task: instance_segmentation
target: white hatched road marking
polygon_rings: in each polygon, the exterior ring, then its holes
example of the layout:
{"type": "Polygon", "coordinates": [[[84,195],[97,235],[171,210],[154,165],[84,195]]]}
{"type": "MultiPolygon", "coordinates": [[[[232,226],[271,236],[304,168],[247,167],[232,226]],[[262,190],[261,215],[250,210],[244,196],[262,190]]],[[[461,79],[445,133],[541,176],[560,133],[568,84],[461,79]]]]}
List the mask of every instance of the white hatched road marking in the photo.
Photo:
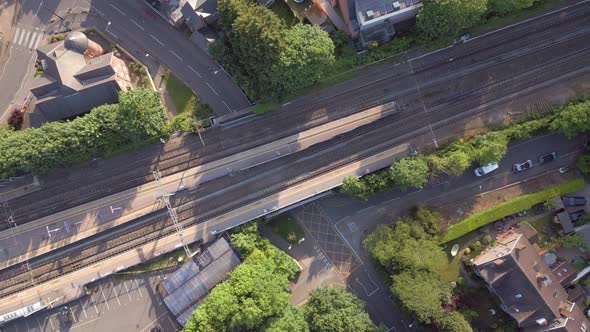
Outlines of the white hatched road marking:
{"type": "Polygon", "coordinates": [[[36,49],[38,46],[43,36],[43,32],[40,32],[33,46],[33,49],[36,49]]]}
{"type": "Polygon", "coordinates": [[[13,43],[17,43],[17,41],[21,34],[23,30],[17,27],[16,30],[16,32],[13,39],[13,43]]]}
{"type": "Polygon", "coordinates": [[[141,297],[143,297],[143,295],[141,291],[140,287],[137,281],[137,279],[135,279],[135,283],[141,297]]]}
{"type": "Polygon", "coordinates": [[[30,32],[30,31],[23,29],[23,32],[19,38],[19,40],[17,42],[18,45],[22,45],[23,39],[24,41],[26,37],[30,32]]]}
{"type": "Polygon", "coordinates": [[[39,37],[40,34],[36,32],[34,32],[31,39],[29,40],[28,47],[30,49],[32,48],[35,42],[39,37]]]}

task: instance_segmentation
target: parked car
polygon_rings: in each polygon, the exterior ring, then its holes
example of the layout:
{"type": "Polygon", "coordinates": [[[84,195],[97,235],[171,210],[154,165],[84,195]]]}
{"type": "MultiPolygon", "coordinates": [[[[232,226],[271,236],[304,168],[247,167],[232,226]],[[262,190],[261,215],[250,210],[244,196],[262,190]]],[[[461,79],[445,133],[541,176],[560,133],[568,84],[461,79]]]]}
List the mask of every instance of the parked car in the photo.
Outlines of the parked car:
{"type": "Polygon", "coordinates": [[[71,323],[72,321],[71,312],[69,308],[70,307],[64,306],[62,307],[61,307],[59,312],[60,314],[61,319],[63,323],[71,323]]]}
{"type": "Polygon", "coordinates": [[[491,163],[486,165],[485,165],[475,169],[475,175],[478,176],[482,176],[487,174],[497,169],[498,169],[499,165],[496,163],[491,163]]]}
{"type": "Polygon", "coordinates": [[[514,172],[518,172],[523,171],[529,169],[533,167],[533,163],[531,160],[527,160],[527,161],[520,163],[518,163],[514,164],[513,168],[514,172]]]}
{"type": "Polygon", "coordinates": [[[581,196],[576,197],[566,196],[562,196],[562,201],[565,206],[585,206],[586,204],[586,198],[581,196]]]}
{"type": "Polygon", "coordinates": [[[538,159],[539,159],[539,163],[541,163],[541,164],[553,161],[557,159],[557,154],[556,152],[552,152],[540,156],[538,159]]]}
{"type": "Polygon", "coordinates": [[[583,209],[582,209],[572,212],[569,213],[570,217],[570,219],[574,222],[575,222],[579,219],[585,214],[585,210],[583,209]]]}

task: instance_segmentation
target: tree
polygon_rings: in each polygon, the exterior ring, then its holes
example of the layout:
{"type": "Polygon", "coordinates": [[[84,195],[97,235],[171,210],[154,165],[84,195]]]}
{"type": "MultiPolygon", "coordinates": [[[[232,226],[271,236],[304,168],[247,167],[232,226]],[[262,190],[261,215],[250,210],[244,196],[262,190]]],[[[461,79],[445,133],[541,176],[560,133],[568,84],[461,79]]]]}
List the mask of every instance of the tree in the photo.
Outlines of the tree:
{"type": "Polygon", "coordinates": [[[442,304],[450,302],[451,296],[451,286],[438,275],[432,272],[423,270],[409,270],[393,276],[393,283],[391,287],[391,291],[400,301],[404,308],[415,315],[419,322],[425,324],[429,324],[442,317],[443,313],[442,304]]]}
{"type": "Polygon", "coordinates": [[[142,88],[138,88],[119,93],[119,105],[121,120],[126,124],[124,132],[129,141],[134,142],[139,142],[151,137],[160,135],[167,121],[166,113],[157,92],[142,88]]]}
{"type": "Polygon", "coordinates": [[[231,238],[231,242],[234,248],[236,248],[240,254],[241,258],[245,258],[253,252],[257,248],[259,244],[260,238],[257,221],[256,220],[237,227],[232,230],[231,238]]]}
{"type": "Polygon", "coordinates": [[[586,174],[590,174],[590,155],[583,155],[581,156],[580,156],[577,163],[577,167],[580,171],[581,173],[586,174]]]}
{"type": "Polygon", "coordinates": [[[390,174],[391,178],[396,184],[400,186],[402,190],[406,190],[410,187],[421,188],[428,182],[429,174],[429,170],[428,165],[425,159],[417,157],[406,157],[398,160],[391,165],[390,170],[390,174]]]}
{"type": "Polygon", "coordinates": [[[446,259],[446,255],[439,246],[438,243],[427,239],[417,239],[409,235],[409,227],[405,224],[400,224],[395,229],[394,238],[400,242],[388,244],[396,248],[391,257],[391,271],[401,271],[411,269],[420,269],[432,271],[438,271],[446,259]]]}
{"type": "Polygon", "coordinates": [[[487,0],[424,0],[422,8],[417,16],[417,28],[420,34],[431,40],[443,37],[452,37],[463,31],[468,29],[479,23],[487,9],[487,0]]]}
{"type": "Polygon", "coordinates": [[[413,213],[414,218],[419,225],[423,228],[426,233],[433,237],[440,235],[440,230],[441,216],[439,212],[435,210],[430,208],[424,204],[421,204],[413,213]]]}
{"type": "Polygon", "coordinates": [[[263,330],[265,332],[282,332],[286,331],[299,332],[309,332],[309,327],[305,319],[304,314],[302,308],[293,306],[294,305],[288,305],[282,314],[282,316],[270,319],[266,326],[263,330]]]}
{"type": "Polygon", "coordinates": [[[590,100],[586,101],[582,102],[571,103],[560,108],[550,126],[552,130],[557,131],[571,139],[580,133],[585,132],[590,130],[590,100]]]}
{"type": "Polygon", "coordinates": [[[581,248],[588,249],[588,247],[586,243],[582,237],[578,234],[572,234],[574,235],[569,235],[563,236],[558,239],[558,241],[563,247],[570,248],[581,248]]]}
{"type": "Polygon", "coordinates": [[[445,154],[445,162],[446,160],[445,170],[449,175],[458,176],[462,175],[469,166],[471,165],[472,161],[470,157],[466,152],[458,150],[454,150],[445,154]]]}
{"type": "Polygon", "coordinates": [[[232,24],[232,28],[228,35],[228,43],[233,55],[231,67],[242,87],[251,98],[258,99],[280,88],[276,78],[275,66],[279,61],[279,55],[284,48],[286,28],[282,20],[266,7],[259,5],[251,5],[244,8],[240,11],[232,24]]]}
{"type": "MultiPolygon", "coordinates": [[[[258,330],[271,318],[280,316],[289,304],[289,297],[288,288],[289,282],[288,275],[276,263],[275,259],[268,254],[258,249],[254,249],[244,262],[229,274],[228,280],[216,286],[206,299],[199,306],[194,312],[184,330],[188,332],[203,331],[214,331],[218,332],[240,330],[258,330]]],[[[295,265],[292,259],[291,264],[295,265]]],[[[272,246],[273,250],[278,250],[272,246]]]]}
{"type": "Polygon", "coordinates": [[[473,331],[469,323],[461,313],[454,311],[445,315],[439,322],[440,326],[440,330],[443,332],[471,332],[473,331]]]}
{"type": "Polygon", "coordinates": [[[489,12],[496,13],[500,15],[504,15],[513,12],[528,8],[532,6],[536,0],[489,0],[489,12]]]}
{"type": "Polygon", "coordinates": [[[312,291],[309,296],[309,299],[304,308],[307,321],[312,332],[322,332],[326,331],[335,332],[372,332],[375,328],[367,313],[363,310],[364,302],[357,298],[352,294],[340,288],[319,288],[312,291]]]}
{"type": "Polygon", "coordinates": [[[365,182],[353,176],[348,176],[343,179],[342,191],[348,194],[352,197],[362,200],[367,200],[370,193],[370,191],[365,182]]]}
{"type": "Polygon", "coordinates": [[[219,21],[222,26],[225,30],[230,31],[234,22],[241,12],[245,10],[248,6],[252,5],[252,1],[248,0],[219,0],[217,3],[219,21]]]}
{"type": "Polygon", "coordinates": [[[370,193],[379,192],[385,192],[390,189],[394,185],[387,171],[383,171],[381,172],[367,175],[362,179],[366,183],[370,193]]]}
{"type": "Polygon", "coordinates": [[[323,31],[319,26],[306,24],[298,24],[285,31],[284,46],[281,50],[279,57],[279,61],[276,65],[275,70],[276,74],[275,77],[276,81],[273,86],[281,87],[274,93],[280,95],[284,95],[288,93],[305,87],[319,80],[323,77],[325,72],[335,61],[334,53],[335,47],[327,32],[323,31]]]}
{"type": "Polygon", "coordinates": [[[389,270],[391,267],[391,260],[397,247],[392,245],[396,240],[396,234],[391,226],[383,224],[379,224],[376,229],[363,240],[363,245],[365,249],[371,253],[372,257],[376,259],[384,267],[389,270]]]}
{"type": "Polygon", "coordinates": [[[479,162],[480,165],[486,165],[493,162],[497,162],[507,153],[508,139],[502,132],[488,132],[490,133],[476,136],[470,141],[473,146],[474,159],[479,162]]]}

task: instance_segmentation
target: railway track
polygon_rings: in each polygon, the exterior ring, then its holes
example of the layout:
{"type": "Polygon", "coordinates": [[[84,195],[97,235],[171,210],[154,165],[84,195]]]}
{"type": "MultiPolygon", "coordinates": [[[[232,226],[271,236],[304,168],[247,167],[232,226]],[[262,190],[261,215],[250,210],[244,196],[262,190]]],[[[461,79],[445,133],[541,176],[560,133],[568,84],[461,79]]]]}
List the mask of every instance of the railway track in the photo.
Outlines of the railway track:
{"type": "MultiPolygon", "coordinates": [[[[158,167],[164,176],[178,172],[215,159],[222,155],[233,153],[244,146],[240,145],[224,149],[221,154],[201,149],[196,139],[193,143],[174,147],[171,151],[161,154],[155,163],[153,157],[140,159],[124,166],[132,170],[123,171],[119,168],[107,170],[92,176],[92,180],[77,178],[69,179],[66,183],[51,185],[51,187],[21,198],[17,201],[9,202],[14,218],[22,224],[85,202],[152,181],[151,172],[158,167]],[[95,180],[101,176],[103,180],[95,180]]],[[[486,37],[486,42],[473,41],[484,44],[479,48],[458,48],[449,54],[454,58],[453,63],[449,63],[447,55],[431,64],[421,65],[422,60],[412,61],[412,73],[395,73],[361,88],[356,95],[362,101],[346,106],[342,106],[350,102],[350,98],[342,98],[349,92],[345,91],[328,98],[322,99],[302,110],[272,114],[265,119],[287,117],[297,113],[305,113],[314,109],[331,107],[341,114],[349,114],[355,110],[368,108],[383,103],[386,96],[396,88],[391,87],[384,89],[378,87],[393,85],[414,76],[417,81],[427,81],[437,76],[438,71],[452,73],[457,64],[461,64],[461,71],[476,66],[481,62],[515,45],[526,46],[561,36],[568,30],[580,26],[580,21],[587,20],[590,6],[586,6],[565,17],[557,15],[553,19],[540,22],[532,27],[517,26],[509,35],[494,36],[490,42],[486,37]],[[483,60],[462,64],[475,55],[483,60]]],[[[311,121],[320,121],[324,116],[316,115],[311,121]]],[[[7,229],[9,225],[0,225],[0,231],[7,229]]],[[[499,63],[505,63],[514,59],[502,59],[499,63]]],[[[249,140],[252,135],[244,137],[244,142],[249,140]]],[[[489,64],[488,68],[497,64],[489,64]]],[[[256,146],[257,141],[250,145],[256,146]]]]}
{"type": "MultiPolygon", "coordinates": [[[[442,127],[457,117],[465,117],[485,112],[488,108],[473,108],[475,106],[501,98],[543,82],[590,67],[590,58],[587,47],[532,66],[525,72],[515,73],[450,98],[432,99],[429,110],[407,109],[388,117],[388,121],[375,122],[334,139],[311,147],[294,155],[287,156],[280,162],[276,160],[238,174],[233,178],[220,178],[190,192],[190,195],[174,200],[174,205],[179,206],[178,215],[184,227],[192,226],[248,203],[277,192],[283,188],[294,185],[313,177],[319,177],[336,167],[343,166],[383,150],[388,147],[397,145],[411,137],[428,131],[425,125],[429,119],[434,127],[442,127]],[[224,202],[216,209],[206,205],[207,200],[224,202]],[[259,181],[260,177],[267,179],[274,185],[259,181]],[[257,194],[258,198],[246,195],[249,191],[257,194]],[[236,192],[234,196],[225,195],[230,190],[236,192]]],[[[51,254],[30,260],[26,268],[18,264],[0,272],[0,299],[38,284],[50,281],[59,276],[87,266],[173,233],[174,229],[165,213],[155,213],[139,220],[128,227],[119,227],[110,234],[101,234],[91,239],[82,248],[65,248],[60,254],[61,258],[54,260],[51,254]]],[[[414,96],[410,91],[404,97],[414,96]]],[[[575,38],[568,41],[575,44],[575,38]]]]}

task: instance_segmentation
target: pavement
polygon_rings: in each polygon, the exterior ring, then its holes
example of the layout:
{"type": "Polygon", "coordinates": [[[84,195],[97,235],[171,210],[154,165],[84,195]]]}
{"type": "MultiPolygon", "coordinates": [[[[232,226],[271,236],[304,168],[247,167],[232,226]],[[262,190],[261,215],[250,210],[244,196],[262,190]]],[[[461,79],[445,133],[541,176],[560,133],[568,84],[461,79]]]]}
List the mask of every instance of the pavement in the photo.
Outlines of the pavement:
{"type": "MultiPolygon", "coordinates": [[[[362,247],[362,240],[380,224],[390,224],[419,204],[425,203],[435,207],[446,205],[507,186],[521,185],[526,186],[526,181],[543,175],[548,172],[555,173],[559,167],[575,164],[582,145],[582,139],[569,140],[560,135],[552,134],[538,137],[512,145],[507,154],[500,162],[500,168],[493,173],[483,177],[476,177],[470,167],[462,177],[451,178],[428,184],[424,189],[405,192],[395,190],[371,197],[365,202],[352,199],[345,195],[338,194],[325,197],[297,208],[291,211],[306,231],[306,242],[310,240],[321,250],[315,257],[325,257],[340,276],[348,288],[367,303],[367,310],[377,324],[383,323],[390,329],[396,331],[414,330],[410,327],[412,322],[400,312],[400,307],[390,294],[388,279],[375,264],[369,253],[362,247]],[[528,171],[517,173],[512,172],[511,168],[513,164],[527,159],[535,160],[535,166],[528,171]],[[556,151],[560,156],[556,161],[543,165],[538,164],[537,157],[545,153],[556,151]]],[[[299,250],[298,245],[294,245],[292,250],[299,250]]]]}
{"type": "Polygon", "coordinates": [[[60,314],[63,306],[57,306],[14,321],[2,327],[3,332],[26,332],[73,331],[130,331],[147,332],[154,327],[158,327],[164,332],[174,332],[179,330],[180,326],[167,308],[158,292],[158,286],[168,273],[164,271],[155,271],[136,276],[120,274],[104,278],[92,286],[93,293],[67,304],[73,318],[71,322],[64,321],[60,314]]]}
{"type": "Polygon", "coordinates": [[[198,94],[201,99],[210,105],[216,114],[221,115],[237,111],[250,106],[250,102],[234,80],[204,51],[192,43],[185,34],[175,29],[163,19],[153,13],[147,3],[141,0],[128,1],[68,0],[46,0],[42,1],[22,0],[15,24],[9,34],[3,36],[3,40],[10,40],[9,57],[0,67],[0,107],[0,122],[5,121],[12,109],[23,105],[30,99],[29,88],[34,72],[35,48],[48,42],[49,35],[67,28],[86,27],[94,27],[106,33],[117,44],[121,46],[147,65],[150,73],[158,73],[160,65],[169,68],[177,77],[198,94]],[[83,20],[79,16],[88,12],[83,20]]]}
{"type": "MultiPolygon", "coordinates": [[[[317,178],[308,180],[290,188],[250,204],[241,207],[231,212],[195,225],[183,226],[182,238],[175,232],[119,254],[105,257],[89,266],[59,276],[49,282],[39,284],[33,272],[30,281],[32,287],[4,298],[0,302],[0,313],[7,313],[42,300],[52,300],[69,301],[79,298],[83,293],[83,285],[94,281],[150,259],[180,247],[182,242],[189,243],[200,241],[207,242],[217,234],[235,226],[264,215],[271,211],[277,210],[329,190],[340,185],[343,178],[347,176],[357,176],[363,174],[366,169],[380,169],[390,164],[393,160],[401,155],[405,155],[407,148],[403,147],[397,147],[355,163],[338,168],[317,178]]],[[[54,254],[63,255],[55,251],[49,256],[43,256],[45,260],[55,260],[54,254]]],[[[70,245],[67,250],[76,250],[75,245],[70,245]]],[[[109,250],[103,248],[98,255],[109,250]]],[[[104,232],[101,237],[110,236],[104,232]]],[[[98,239],[99,243],[104,240],[98,239]]]]}
{"type": "MultiPolygon", "coordinates": [[[[38,219],[33,222],[22,224],[15,220],[13,224],[16,228],[4,230],[0,235],[0,267],[3,268],[43,254],[58,247],[78,241],[165,208],[161,198],[163,189],[166,193],[175,193],[183,188],[195,188],[205,182],[230,174],[235,171],[241,171],[255,166],[302,150],[364,125],[380,119],[394,112],[394,108],[375,107],[346,117],[241,153],[162,178],[160,182],[152,182],[130,189],[38,219]]],[[[25,193],[37,190],[39,186],[27,185],[18,189],[25,193]]],[[[2,194],[7,197],[10,192],[2,194]]]]}

